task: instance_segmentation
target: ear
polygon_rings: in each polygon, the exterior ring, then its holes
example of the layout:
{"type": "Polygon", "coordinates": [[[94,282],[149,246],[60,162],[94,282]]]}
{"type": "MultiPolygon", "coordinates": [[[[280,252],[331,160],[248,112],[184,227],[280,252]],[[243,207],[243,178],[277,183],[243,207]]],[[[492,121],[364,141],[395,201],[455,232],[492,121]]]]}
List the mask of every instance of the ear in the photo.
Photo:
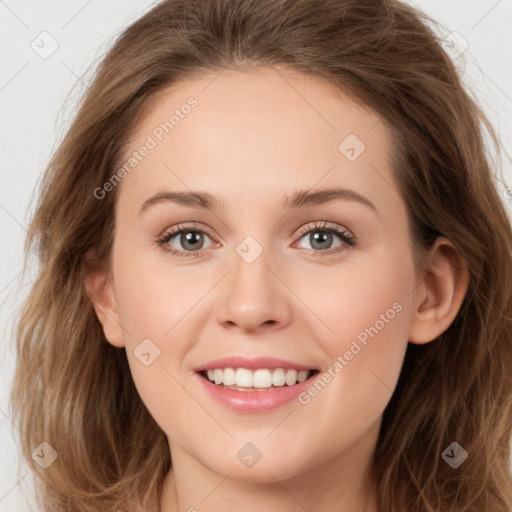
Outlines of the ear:
{"type": "Polygon", "coordinates": [[[93,304],[94,309],[97,317],[102,326],[105,337],[109,343],[118,348],[124,347],[125,343],[123,335],[123,331],[116,305],[112,278],[111,273],[106,270],[103,265],[99,265],[91,262],[93,258],[88,254],[85,259],[83,280],[86,291],[93,304]]]}
{"type": "Polygon", "coordinates": [[[429,264],[421,283],[414,291],[414,311],[409,333],[409,342],[416,344],[424,344],[435,339],[450,326],[459,310],[467,290],[469,282],[469,272],[465,261],[451,241],[444,237],[438,237],[429,251],[429,264]]]}

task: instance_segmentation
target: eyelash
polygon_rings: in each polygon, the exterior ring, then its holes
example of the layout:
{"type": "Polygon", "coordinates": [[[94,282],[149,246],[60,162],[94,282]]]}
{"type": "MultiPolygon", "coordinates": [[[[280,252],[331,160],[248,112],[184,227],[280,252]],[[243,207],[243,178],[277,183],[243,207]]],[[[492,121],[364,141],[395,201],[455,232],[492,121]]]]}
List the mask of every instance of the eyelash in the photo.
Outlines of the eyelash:
{"type": "MultiPolygon", "coordinates": [[[[341,245],[335,248],[322,251],[313,249],[305,249],[308,254],[314,253],[315,256],[331,256],[339,253],[357,245],[357,238],[347,230],[333,224],[327,227],[327,221],[317,221],[301,227],[298,234],[300,234],[299,241],[306,233],[317,231],[322,231],[336,234],[342,241],[346,245],[341,245]]],[[[199,228],[195,223],[185,225],[181,224],[164,233],[156,239],[157,244],[166,251],[177,257],[191,258],[200,257],[208,249],[203,249],[195,251],[182,251],[166,245],[174,236],[183,232],[195,232],[207,234],[210,238],[214,239],[212,232],[208,229],[203,227],[199,228]]]]}

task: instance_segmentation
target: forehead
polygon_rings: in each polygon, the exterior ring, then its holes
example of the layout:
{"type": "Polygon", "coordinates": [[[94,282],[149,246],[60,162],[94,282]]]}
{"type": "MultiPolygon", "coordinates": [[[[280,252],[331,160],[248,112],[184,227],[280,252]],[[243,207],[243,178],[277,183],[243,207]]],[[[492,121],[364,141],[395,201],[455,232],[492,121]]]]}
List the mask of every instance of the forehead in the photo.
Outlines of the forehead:
{"type": "Polygon", "coordinates": [[[173,85],[153,98],[137,125],[126,147],[123,164],[136,152],[146,146],[145,156],[137,158],[122,184],[123,194],[140,205],[147,196],[163,188],[206,190],[216,196],[232,201],[250,194],[268,198],[275,194],[282,203],[282,197],[293,189],[344,185],[370,193],[376,185],[385,194],[396,194],[396,190],[383,190],[392,180],[389,155],[392,145],[389,129],[378,114],[354,102],[346,95],[318,79],[291,72],[269,68],[261,68],[248,71],[224,70],[218,73],[205,73],[173,85]]]}

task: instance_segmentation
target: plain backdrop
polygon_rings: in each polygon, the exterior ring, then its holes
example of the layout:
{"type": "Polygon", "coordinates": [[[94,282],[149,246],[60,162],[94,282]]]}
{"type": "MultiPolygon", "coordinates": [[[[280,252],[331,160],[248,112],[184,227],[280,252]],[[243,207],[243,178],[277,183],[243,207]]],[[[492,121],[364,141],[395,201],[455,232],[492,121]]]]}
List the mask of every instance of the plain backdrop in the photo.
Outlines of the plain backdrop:
{"type": "MultiPolygon", "coordinates": [[[[0,131],[1,163],[0,216],[1,237],[0,256],[0,322],[1,334],[0,385],[0,512],[24,512],[29,510],[21,494],[32,495],[32,477],[24,464],[18,472],[19,449],[16,436],[23,435],[9,417],[8,398],[16,360],[12,332],[14,315],[30,284],[30,278],[21,281],[22,251],[27,226],[35,201],[34,190],[48,161],[68,127],[77,101],[91,79],[90,69],[94,68],[115,36],[155,4],[144,0],[118,0],[107,2],[92,0],[44,1],[0,0],[0,39],[3,50],[0,71],[0,131]]],[[[510,55],[512,48],[512,1],[505,0],[408,0],[443,24],[442,38],[454,43],[449,51],[459,70],[465,84],[482,106],[501,137],[504,177],[497,187],[510,213],[512,204],[512,74],[510,55]]],[[[29,277],[33,274],[33,266],[27,270],[29,277]]]]}

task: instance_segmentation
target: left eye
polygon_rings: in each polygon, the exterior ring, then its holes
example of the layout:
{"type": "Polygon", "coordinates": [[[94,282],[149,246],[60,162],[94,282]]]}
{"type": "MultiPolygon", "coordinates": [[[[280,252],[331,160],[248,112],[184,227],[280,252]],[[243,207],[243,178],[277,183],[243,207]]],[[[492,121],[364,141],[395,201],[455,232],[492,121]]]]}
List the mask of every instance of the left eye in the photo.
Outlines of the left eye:
{"type": "Polygon", "coordinates": [[[307,225],[300,229],[302,235],[301,240],[305,237],[310,246],[305,249],[322,254],[319,255],[332,254],[338,253],[344,250],[349,246],[355,246],[357,241],[355,236],[346,229],[334,224],[328,226],[326,221],[307,225]],[[333,237],[337,237],[341,241],[338,245],[331,247],[334,239],[333,237]]]}
{"type": "Polygon", "coordinates": [[[337,246],[331,247],[335,237],[341,238],[340,234],[334,232],[329,230],[322,229],[313,229],[315,230],[310,230],[307,234],[302,236],[300,240],[304,239],[309,243],[309,247],[306,246],[307,249],[318,250],[325,251],[343,244],[340,242],[337,246]]]}

